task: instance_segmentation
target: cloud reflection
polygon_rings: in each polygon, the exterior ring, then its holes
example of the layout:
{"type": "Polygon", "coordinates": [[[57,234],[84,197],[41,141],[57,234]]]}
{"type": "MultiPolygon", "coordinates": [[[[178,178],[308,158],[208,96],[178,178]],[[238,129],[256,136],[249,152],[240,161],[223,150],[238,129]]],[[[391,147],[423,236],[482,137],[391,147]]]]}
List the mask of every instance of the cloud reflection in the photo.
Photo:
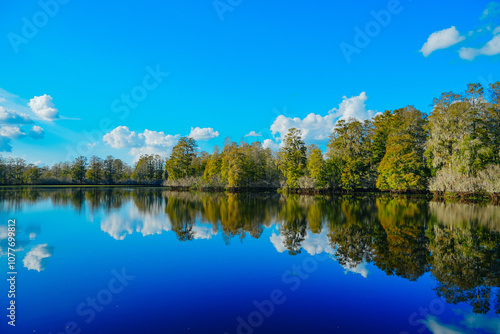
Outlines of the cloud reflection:
{"type": "Polygon", "coordinates": [[[43,271],[46,266],[47,259],[52,256],[53,252],[53,247],[49,247],[46,243],[41,245],[35,246],[32,250],[28,252],[23,260],[24,267],[25,267],[29,270],[35,270],[39,272],[43,271]]]}

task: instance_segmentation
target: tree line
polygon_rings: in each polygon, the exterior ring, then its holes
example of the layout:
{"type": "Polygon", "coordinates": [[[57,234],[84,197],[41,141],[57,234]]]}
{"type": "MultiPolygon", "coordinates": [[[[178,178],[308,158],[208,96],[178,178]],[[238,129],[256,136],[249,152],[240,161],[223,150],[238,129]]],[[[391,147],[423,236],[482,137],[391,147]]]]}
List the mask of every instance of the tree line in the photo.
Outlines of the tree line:
{"type": "Polygon", "coordinates": [[[144,155],[132,166],[110,156],[103,160],[98,157],[79,157],[70,163],[66,162],[56,164],[51,167],[38,167],[18,158],[0,159],[0,184],[39,184],[64,183],[87,184],[112,184],[135,183],[162,184],[173,187],[245,189],[243,188],[286,188],[340,190],[367,190],[418,191],[429,190],[440,193],[452,192],[461,193],[500,193],[500,81],[492,84],[485,90],[481,84],[469,84],[463,93],[446,92],[434,99],[429,115],[411,106],[379,113],[371,120],[360,121],[355,119],[339,120],[332,133],[325,153],[316,145],[306,145],[302,139],[301,129],[291,128],[284,137],[278,152],[262,147],[261,142],[247,143],[243,141],[239,144],[226,138],[222,148],[216,146],[211,154],[207,152],[198,152],[194,138],[182,137],[174,147],[169,157],[165,159],[157,155],[144,155]]]}

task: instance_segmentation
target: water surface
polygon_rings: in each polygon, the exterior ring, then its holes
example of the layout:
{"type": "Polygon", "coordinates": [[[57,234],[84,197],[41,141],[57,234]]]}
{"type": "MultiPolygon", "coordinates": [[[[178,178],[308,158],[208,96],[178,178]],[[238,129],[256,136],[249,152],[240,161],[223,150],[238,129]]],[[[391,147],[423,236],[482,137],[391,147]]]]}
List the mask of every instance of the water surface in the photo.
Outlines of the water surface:
{"type": "Polygon", "coordinates": [[[425,197],[394,197],[375,195],[335,197],[287,196],[276,194],[219,194],[170,192],[157,188],[5,188],[0,191],[0,267],[7,273],[7,220],[15,217],[17,226],[17,247],[16,327],[7,326],[8,284],[2,279],[2,333],[324,333],[500,333],[500,206],[438,203],[425,197]]]}

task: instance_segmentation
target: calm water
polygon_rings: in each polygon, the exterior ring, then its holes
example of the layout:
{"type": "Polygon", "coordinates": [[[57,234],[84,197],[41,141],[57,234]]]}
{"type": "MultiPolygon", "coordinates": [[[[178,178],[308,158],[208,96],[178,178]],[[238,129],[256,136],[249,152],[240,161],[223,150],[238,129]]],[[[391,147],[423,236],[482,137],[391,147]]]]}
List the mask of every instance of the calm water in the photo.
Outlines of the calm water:
{"type": "Polygon", "coordinates": [[[379,196],[331,197],[282,196],[277,194],[241,195],[178,193],[157,189],[0,189],[0,265],[5,278],[7,270],[7,220],[15,217],[17,227],[16,328],[7,325],[8,285],[4,278],[1,283],[2,333],[306,333],[500,333],[500,207],[437,203],[423,197],[383,197],[379,196]]]}

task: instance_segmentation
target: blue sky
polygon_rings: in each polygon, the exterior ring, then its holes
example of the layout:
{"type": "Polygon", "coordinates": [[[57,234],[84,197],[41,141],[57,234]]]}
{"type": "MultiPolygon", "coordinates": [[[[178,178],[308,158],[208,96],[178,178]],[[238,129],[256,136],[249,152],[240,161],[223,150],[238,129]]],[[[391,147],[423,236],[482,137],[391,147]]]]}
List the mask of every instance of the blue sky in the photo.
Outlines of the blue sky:
{"type": "Polygon", "coordinates": [[[266,146],[277,148],[284,133],[291,126],[302,128],[306,142],[324,146],[337,119],[350,117],[367,118],[381,111],[412,105],[428,113],[433,99],[445,91],[462,92],[469,82],[491,83],[500,79],[500,4],[495,2],[477,1],[461,4],[454,1],[395,0],[364,3],[349,1],[289,1],[286,5],[262,0],[171,1],[123,2],[66,0],[10,1],[0,3],[0,147],[2,156],[20,156],[28,161],[50,164],[59,160],[69,160],[80,154],[105,156],[110,154],[131,162],[141,153],[167,154],[180,136],[193,135],[202,150],[212,151],[213,145],[221,145],[227,135],[233,140],[262,141],[266,146]],[[252,131],[259,136],[247,136],[252,131]]]}

